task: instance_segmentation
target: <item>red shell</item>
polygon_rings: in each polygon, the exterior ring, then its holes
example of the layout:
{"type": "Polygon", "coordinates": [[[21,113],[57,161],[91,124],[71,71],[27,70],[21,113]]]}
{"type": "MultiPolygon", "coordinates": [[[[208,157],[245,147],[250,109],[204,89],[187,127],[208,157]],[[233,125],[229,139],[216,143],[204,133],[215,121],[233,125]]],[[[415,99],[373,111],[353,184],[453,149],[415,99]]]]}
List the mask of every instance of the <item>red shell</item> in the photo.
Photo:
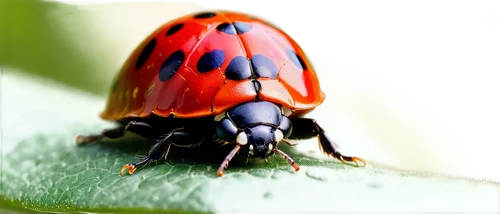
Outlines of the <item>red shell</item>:
{"type": "Polygon", "coordinates": [[[325,96],[320,89],[318,79],[316,75],[302,50],[296,42],[284,32],[273,27],[264,21],[241,13],[222,11],[211,13],[191,14],[169,22],[157,29],[140,44],[124,64],[112,87],[105,111],[100,114],[101,118],[105,120],[118,120],[127,117],[145,117],[153,113],[157,115],[166,117],[171,115],[181,118],[200,117],[218,114],[238,104],[259,98],[285,106],[296,112],[306,112],[313,109],[323,102],[325,96]],[[244,56],[249,59],[258,54],[264,55],[274,63],[279,71],[277,78],[255,77],[253,79],[233,80],[226,78],[225,72],[231,60],[237,56],[244,56]],[[200,72],[197,68],[197,64],[205,53],[216,50],[224,50],[223,60],[219,67],[207,72],[200,72]],[[168,57],[180,50],[185,54],[182,63],[169,79],[161,82],[159,75],[162,65],[168,57]],[[232,35],[216,29],[223,23],[238,23],[243,23],[251,28],[245,32],[232,35]],[[294,62],[287,51],[293,51],[296,57],[294,62]],[[254,80],[261,84],[255,85],[254,80]]]}

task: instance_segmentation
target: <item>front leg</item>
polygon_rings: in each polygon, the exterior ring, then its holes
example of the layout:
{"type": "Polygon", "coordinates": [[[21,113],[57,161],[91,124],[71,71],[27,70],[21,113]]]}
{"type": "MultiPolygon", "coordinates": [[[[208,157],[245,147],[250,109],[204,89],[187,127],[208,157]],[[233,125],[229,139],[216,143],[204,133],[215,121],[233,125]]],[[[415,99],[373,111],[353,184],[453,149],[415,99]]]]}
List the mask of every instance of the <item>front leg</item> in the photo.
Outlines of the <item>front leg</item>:
{"type": "Polygon", "coordinates": [[[321,127],[315,120],[307,118],[292,118],[291,120],[293,129],[291,135],[288,139],[309,139],[314,137],[318,137],[320,148],[324,153],[337,159],[344,163],[347,161],[353,162],[358,165],[357,161],[363,162],[364,166],[366,166],[366,162],[364,159],[357,157],[345,156],[341,154],[338,150],[339,146],[332,140],[327,136],[325,132],[321,127]]]}
{"type": "Polygon", "coordinates": [[[146,165],[151,162],[160,160],[163,156],[166,159],[171,146],[174,145],[180,147],[187,147],[197,145],[204,138],[200,134],[196,134],[196,132],[190,132],[181,128],[179,129],[175,129],[171,131],[167,134],[160,137],[157,143],[151,148],[146,157],[140,159],[132,164],[127,164],[123,166],[120,172],[120,176],[127,168],[129,175],[133,174],[136,169],[146,165]]]}

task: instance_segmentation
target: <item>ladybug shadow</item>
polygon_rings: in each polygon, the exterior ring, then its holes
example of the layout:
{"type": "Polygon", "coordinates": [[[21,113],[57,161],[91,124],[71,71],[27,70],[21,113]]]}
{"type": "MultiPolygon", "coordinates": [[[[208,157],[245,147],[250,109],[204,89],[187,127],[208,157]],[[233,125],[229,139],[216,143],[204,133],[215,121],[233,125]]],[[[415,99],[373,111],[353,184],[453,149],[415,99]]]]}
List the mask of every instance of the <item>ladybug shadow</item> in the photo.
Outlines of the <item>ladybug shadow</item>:
{"type": "MultiPolygon", "coordinates": [[[[180,147],[172,146],[168,153],[167,158],[159,160],[156,164],[149,164],[143,168],[153,167],[154,165],[161,164],[165,161],[172,165],[188,164],[211,165],[218,167],[229,153],[234,147],[230,145],[208,144],[195,147],[180,147]]],[[[79,149],[89,149],[95,152],[99,152],[103,151],[125,161],[135,161],[147,155],[152,146],[156,143],[154,140],[141,137],[134,134],[128,134],[119,139],[110,139],[99,141],[85,145],[81,145],[79,149]]],[[[240,155],[236,155],[232,160],[230,164],[232,169],[245,168],[253,166],[257,167],[270,168],[277,165],[289,165],[285,160],[277,155],[272,156],[266,160],[260,159],[249,159],[240,155]]],[[[300,153],[294,148],[287,145],[279,145],[280,150],[286,153],[293,158],[297,160],[308,157],[300,153]]],[[[134,162],[123,162],[122,165],[134,162]]]]}

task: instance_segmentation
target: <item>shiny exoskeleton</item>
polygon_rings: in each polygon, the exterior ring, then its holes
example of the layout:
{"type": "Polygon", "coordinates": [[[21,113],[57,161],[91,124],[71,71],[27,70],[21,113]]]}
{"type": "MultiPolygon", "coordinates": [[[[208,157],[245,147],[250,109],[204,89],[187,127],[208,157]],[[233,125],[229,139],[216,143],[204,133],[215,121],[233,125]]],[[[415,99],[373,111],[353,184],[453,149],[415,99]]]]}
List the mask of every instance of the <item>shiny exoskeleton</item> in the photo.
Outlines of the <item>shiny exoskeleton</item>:
{"type": "Polygon", "coordinates": [[[76,138],[78,143],[87,143],[106,138],[119,138],[127,131],[158,140],[146,156],[134,163],[125,165],[120,172],[127,170],[130,175],[138,168],[166,156],[171,146],[192,147],[204,144],[217,146],[222,144],[233,147],[218,169],[217,175],[221,176],[232,158],[237,154],[249,158],[266,158],[275,154],[282,156],[298,171],[298,165],[287,155],[278,149],[278,143],[289,143],[288,139],[297,140],[318,137],[323,152],[342,161],[360,161],[366,164],[362,158],[343,156],[336,145],[315,120],[302,117],[322,103],[325,97],[320,88],[317,75],[301,48],[289,35],[265,21],[247,14],[224,11],[216,11],[190,14],[171,21],[160,27],[147,37],[133,52],[123,66],[112,86],[105,110],[100,115],[102,119],[120,123],[117,128],[106,130],[97,135],[81,135],[76,138]]]}

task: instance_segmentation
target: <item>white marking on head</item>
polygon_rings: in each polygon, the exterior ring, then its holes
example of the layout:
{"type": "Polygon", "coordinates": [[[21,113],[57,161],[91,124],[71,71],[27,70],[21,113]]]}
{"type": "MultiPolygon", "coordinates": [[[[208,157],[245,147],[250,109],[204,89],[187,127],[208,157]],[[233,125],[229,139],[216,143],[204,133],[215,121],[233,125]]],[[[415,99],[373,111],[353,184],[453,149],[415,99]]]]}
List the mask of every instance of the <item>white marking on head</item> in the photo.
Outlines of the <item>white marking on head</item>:
{"type": "Polygon", "coordinates": [[[293,113],[292,110],[284,106],[282,106],[281,109],[282,113],[286,116],[288,117],[289,116],[293,113]]]}
{"type": "Polygon", "coordinates": [[[246,145],[248,143],[248,139],[245,133],[244,132],[240,132],[237,136],[236,138],[236,142],[241,145],[246,145]]]}
{"type": "Polygon", "coordinates": [[[270,143],[268,146],[268,152],[267,150],[266,155],[269,155],[273,150],[273,144],[270,143]]]}
{"type": "Polygon", "coordinates": [[[223,112],[219,114],[214,117],[214,121],[218,121],[217,122],[221,120],[226,116],[226,112],[223,112]]]}
{"type": "Polygon", "coordinates": [[[277,142],[281,142],[279,141],[283,140],[284,136],[281,130],[277,129],[274,133],[275,137],[275,141],[277,142]]]}
{"type": "Polygon", "coordinates": [[[254,155],[253,146],[254,145],[249,145],[249,155],[253,156],[254,155]]]}

